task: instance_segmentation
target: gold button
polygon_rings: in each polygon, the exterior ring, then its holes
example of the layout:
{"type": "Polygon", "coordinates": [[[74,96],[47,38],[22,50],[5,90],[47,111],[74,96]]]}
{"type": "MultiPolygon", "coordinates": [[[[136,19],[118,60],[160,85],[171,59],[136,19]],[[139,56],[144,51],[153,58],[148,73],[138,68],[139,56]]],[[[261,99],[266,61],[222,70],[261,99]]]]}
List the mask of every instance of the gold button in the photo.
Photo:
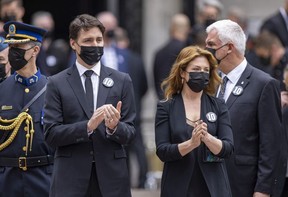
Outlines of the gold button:
{"type": "Polygon", "coordinates": [[[25,93],[29,93],[30,90],[27,88],[25,88],[25,93]]]}
{"type": "Polygon", "coordinates": [[[26,146],[23,146],[22,150],[25,152],[26,152],[26,146]]]}

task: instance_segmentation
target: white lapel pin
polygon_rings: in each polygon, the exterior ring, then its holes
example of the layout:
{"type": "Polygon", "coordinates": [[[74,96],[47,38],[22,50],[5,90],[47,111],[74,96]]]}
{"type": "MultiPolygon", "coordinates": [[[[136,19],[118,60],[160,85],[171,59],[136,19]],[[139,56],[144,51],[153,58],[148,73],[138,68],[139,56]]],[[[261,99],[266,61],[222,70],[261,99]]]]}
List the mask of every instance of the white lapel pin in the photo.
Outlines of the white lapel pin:
{"type": "Polygon", "coordinates": [[[210,122],[215,122],[217,119],[217,115],[213,112],[208,112],[206,115],[207,120],[210,122]]]}
{"type": "Polygon", "coordinates": [[[113,79],[112,79],[108,77],[104,79],[102,83],[104,86],[109,88],[113,86],[114,84],[114,83],[113,79]]]}
{"type": "Polygon", "coordinates": [[[243,87],[241,86],[235,86],[232,92],[234,94],[232,95],[238,96],[242,94],[243,92],[243,87]]]}

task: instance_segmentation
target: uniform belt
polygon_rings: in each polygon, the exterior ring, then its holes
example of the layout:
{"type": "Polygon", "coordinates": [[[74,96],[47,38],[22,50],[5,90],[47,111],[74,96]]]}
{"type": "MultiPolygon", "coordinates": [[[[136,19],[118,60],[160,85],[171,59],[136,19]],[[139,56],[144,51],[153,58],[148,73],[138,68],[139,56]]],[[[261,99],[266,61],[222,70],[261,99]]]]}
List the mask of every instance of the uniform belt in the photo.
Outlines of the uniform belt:
{"type": "Polygon", "coordinates": [[[54,160],[53,156],[49,155],[45,155],[47,156],[28,157],[10,158],[8,158],[0,157],[0,166],[11,167],[18,167],[23,170],[25,171],[29,167],[33,167],[42,166],[46,165],[53,164],[53,160],[54,160]]]}

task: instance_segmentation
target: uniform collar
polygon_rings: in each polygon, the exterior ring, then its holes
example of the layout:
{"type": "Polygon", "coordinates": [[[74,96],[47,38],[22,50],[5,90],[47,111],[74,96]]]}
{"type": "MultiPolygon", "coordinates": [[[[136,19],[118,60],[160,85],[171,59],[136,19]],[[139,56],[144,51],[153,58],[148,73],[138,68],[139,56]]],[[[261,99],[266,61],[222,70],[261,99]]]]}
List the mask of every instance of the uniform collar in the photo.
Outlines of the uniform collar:
{"type": "Polygon", "coordinates": [[[39,69],[38,69],[36,73],[32,76],[28,78],[26,78],[22,76],[15,72],[14,75],[14,77],[15,81],[25,86],[30,86],[37,82],[40,78],[41,77],[41,73],[39,69]]]}

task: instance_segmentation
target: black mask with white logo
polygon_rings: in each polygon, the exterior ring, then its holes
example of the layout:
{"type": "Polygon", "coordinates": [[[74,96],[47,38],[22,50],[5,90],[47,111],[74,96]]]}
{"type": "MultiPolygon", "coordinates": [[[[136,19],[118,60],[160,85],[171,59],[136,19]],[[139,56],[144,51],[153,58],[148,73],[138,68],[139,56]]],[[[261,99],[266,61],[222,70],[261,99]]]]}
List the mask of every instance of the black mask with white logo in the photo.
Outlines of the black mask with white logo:
{"type": "Polygon", "coordinates": [[[17,71],[18,70],[22,69],[28,62],[33,56],[28,60],[25,59],[25,55],[26,51],[27,51],[33,48],[34,46],[30,48],[25,50],[20,48],[10,47],[9,50],[8,59],[12,68],[17,71]]]}
{"type": "Polygon", "coordinates": [[[83,46],[77,45],[80,46],[81,50],[79,55],[82,60],[87,64],[91,66],[97,63],[101,58],[103,54],[103,47],[95,46],[83,46]]]}
{"type": "Polygon", "coordinates": [[[209,73],[203,72],[189,72],[189,79],[187,83],[187,84],[192,91],[197,92],[197,93],[201,91],[208,85],[209,81],[209,73]]]}

